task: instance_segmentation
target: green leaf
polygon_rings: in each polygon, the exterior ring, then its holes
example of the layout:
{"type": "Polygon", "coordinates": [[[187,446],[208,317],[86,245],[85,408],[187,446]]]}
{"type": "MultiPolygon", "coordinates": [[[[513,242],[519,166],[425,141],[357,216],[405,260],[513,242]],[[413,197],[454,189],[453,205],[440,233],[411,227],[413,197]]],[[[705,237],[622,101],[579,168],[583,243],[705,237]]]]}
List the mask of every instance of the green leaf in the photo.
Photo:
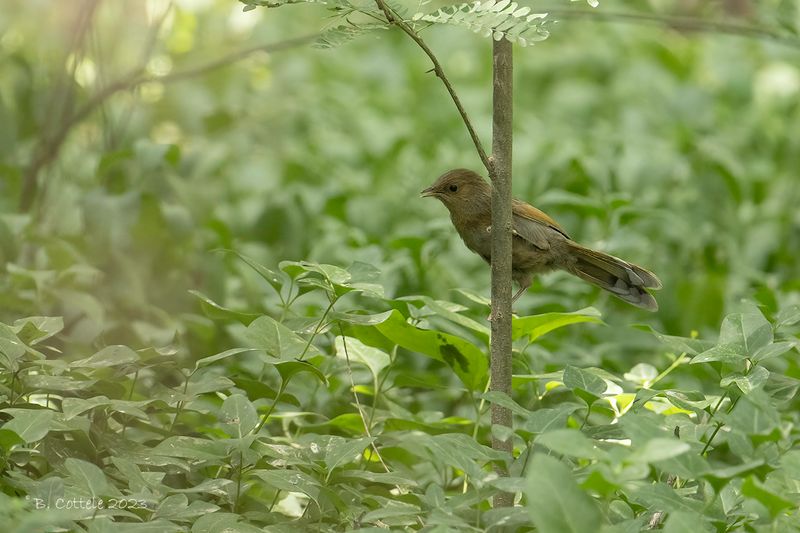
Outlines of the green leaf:
{"type": "Polygon", "coordinates": [[[553,408],[543,408],[537,409],[529,414],[522,427],[526,431],[537,434],[542,433],[556,429],[564,428],[567,424],[567,420],[572,413],[577,410],[582,408],[581,404],[564,402],[553,408]]]}
{"type": "Polygon", "coordinates": [[[736,384],[739,389],[745,394],[748,394],[754,390],[763,386],[768,381],[770,374],[768,370],[761,366],[754,366],[746,376],[738,373],[727,376],[721,380],[719,387],[726,388],[732,384],[736,384]]]}
{"type": "Polygon", "coordinates": [[[638,484],[627,491],[630,499],[644,506],[650,511],[701,513],[703,509],[703,502],[693,499],[680,496],[674,489],[664,483],[659,482],[652,484],[646,481],[646,484],[638,484]]]}
{"type": "Polygon", "coordinates": [[[753,475],[747,477],[742,485],[742,494],[755,499],[764,505],[769,511],[773,518],[777,516],[786,509],[795,508],[796,504],[773,491],[768,488],[753,475]]]}
{"type": "Polygon", "coordinates": [[[6,368],[16,371],[17,368],[16,361],[26,353],[26,346],[17,336],[14,330],[6,324],[0,323],[0,353],[3,357],[0,360],[6,368]]]}
{"type": "Polygon", "coordinates": [[[574,429],[560,429],[552,431],[540,435],[535,442],[550,449],[557,454],[561,454],[573,457],[580,458],[600,460],[607,456],[606,452],[602,450],[595,445],[594,441],[586,437],[581,431],[574,429]]]}
{"type": "Polygon", "coordinates": [[[290,492],[301,492],[305,494],[314,501],[318,500],[321,487],[320,483],[315,479],[303,472],[291,470],[276,469],[274,470],[254,470],[249,473],[248,477],[256,477],[265,482],[268,487],[279,490],[290,492]]]}
{"type": "Polygon", "coordinates": [[[512,340],[518,340],[526,335],[531,343],[540,337],[554,330],[568,325],[580,323],[603,323],[600,317],[601,315],[597,309],[591,307],[573,312],[554,312],[522,317],[512,317],[512,340]]]}
{"type": "Polygon", "coordinates": [[[439,24],[451,24],[465,27],[486,37],[492,37],[495,41],[504,38],[511,42],[516,42],[523,46],[533,42],[546,39],[550,34],[545,27],[547,13],[530,13],[530,8],[525,7],[519,8],[517,3],[506,0],[476,0],[475,2],[442,8],[431,14],[417,13],[412,19],[439,24]]]}
{"type": "Polygon", "coordinates": [[[224,252],[234,254],[237,256],[250,267],[279,293],[283,284],[279,274],[273,271],[246,255],[235,250],[221,250],[224,252]]]}
{"type": "Polygon", "coordinates": [[[14,418],[3,425],[2,429],[14,432],[26,443],[30,443],[38,441],[45,437],[51,428],[55,412],[48,409],[34,409],[6,408],[1,411],[12,415],[14,418]]]}
{"type": "Polygon", "coordinates": [[[347,439],[336,436],[331,436],[328,441],[325,448],[325,464],[329,472],[340,466],[352,463],[358,459],[366,448],[370,445],[373,439],[366,437],[355,439],[347,439]]]}
{"type": "Polygon", "coordinates": [[[469,390],[483,390],[488,376],[488,364],[486,355],[471,343],[458,337],[440,331],[420,329],[408,323],[398,311],[393,311],[391,317],[384,322],[375,326],[383,335],[395,343],[405,348],[425,355],[448,364],[469,390]]]}
{"type": "Polygon", "coordinates": [[[189,290],[188,292],[197,298],[202,302],[202,309],[206,316],[213,319],[231,319],[236,320],[246,325],[250,323],[254,319],[260,316],[259,314],[236,311],[225,307],[213,301],[207,296],[196,290],[189,290]]]}
{"type": "Polygon", "coordinates": [[[468,435],[457,433],[448,433],[439,435],[411,434],[405,440],[405,446],[413,453],[417,451],[416,443],[426,448],[431,454],[436,462],[452,466],[464,472],[471,478],[475,480],[483,479],[487,474],[482,467],[483,463],[494,460],[507,460],[511,457],[506,453],[494,450],[486,446],[481,445],[468,435]]]}
{"type": "Polygon", "coordinates": [[[220,353],[197,360],[195,364],[195,371],[201,368],[209,365],[217,361],[222,360],[235,355],[246,352],[253,351],[253,349],[249,348],[233,348],[220,353]]]}
{"type": "Polygon", "coordinates": [[[90,357],[72,363],[75,367],[94,368],[101,368],[124,365],[134,363],[139,361],[139,355],[129,347],[120,345],[114,345],[105,347],[90,357]]]}
{"type": "Polygon", "coordinates": [[[253,321],[246,329],[245,336],[252,344],[255,349],[263,350],[267,355],[283,360],[299,358],[304,352],[307,356],[319,355],[320,351],[313,344],[309,345],[307,341],[285,326],[268,316],[264,315],[253,321]]]}
{"type": "Polygon", "coordinates": [[[355,38],[375,31],[387,29],[388,25],[380,23],[370,23],[350,24],[338,25],[327,29],[322,32],[313,44],[316,48],[329,49],[337,47],[347,43],[355,38]]]}
{"type": "Polygon", "coordinates": [[[302,372],[310,373],[320,381],[321,383],[326,384],[328,383],[327,379],[321,371],[313,365],[304,361],[285,361],[277,363],[274,365],[281,377],[284,385],[295,375],[302,372]]]}
{"type": "Polygon", "coordinates": [[[391,363],[390,356],[381,350],[364,344],[356,338],[339,336],[335,338],[336,356],[343,359],[349,358],[351,362],[356,362],[361,363],[367,366],[375,379],[377,378],[381,370],[388,366],[391,363]]]}
{"type": "Polygon", "coordinates": [[[602,517],[594,501],[576,483],[570,470],[558,460],[542,454],[535,454],[528,468],[528,480],[526,489],[527,505],[533,522],[540,533],[585,533],[598,531],[602,524],[602,517]]]}
{"type": "Polygon", "coordinates": [[[696,355],[712,347],[713,343],[704,340],[688,337],[672,336],[663,334],[657,331],[648,325],[636,325],[637,329],[648,331],[658,338],[662,342],[671,348],[677,353],[685,353],[688,355],[696,355]]]}
{"type": "Polygon", "coordinates": [[[596,396],[601,396],[607,389],[607,385],[604,379],[589,371],[569,365],[564,368],[562,380],[565,386],[571,389],[580,389],[590,393],[596,396]]]}
{"type": "Polygon", "coordinates": [[[691,450],[690,444],[674,438],[654,438],[649,440],[642,446],[637,447],[634,451],[626,460],[632,462],[652,463],[667,460],[681,455],[691,450]]]}
{"type": "Polygon", "coordinates": [[[530,416],[532,412],[522,407],[510,397],[506,394],[500,391],[492,391],[479,394],[477,396],[484,399],[489,402],[496,405],[507,408],[516,414],[524,416],[530,416]]]}
{"type": "Polygon", "coordinates": [[[760,350],[772,343],[773,338],[772,327],[760,313],[736,313],[725,317],[721,329],[718,344],[714,347],[701,353],[692,359],[691,364],[717,361],[725,363],[735,363],[754,356],[760,350]]]}
{"type": "Polygon", "coordinates": [[[792,349],[798,345],[797,341],[783,341],[779,342],[775,342],[767,345],[756,351],[752,358],[753,363],[759,363],[767,359],[779,356],[792,349]]]}
{"type": "Polygon", "coordinates": [[[7,454],[15,445],[26,443],[16,432],[6,428],[4,425],[0,430],[0,447],[7,454]]]}
{"type": "Polygon", "coordinates": [[[64,322],[62,317],[44,317],[38,316],[20,319],[15,321],[13,329],[15,330],[19,339],[24,343],[28,345],[34,345],[43,341],[53,336],[63,330],[64,326],[64,322]]]}
{"type": "Polygon", "coordinates": [[[225,399],[220,410],[220,421],[226,428],[226,432],[230,435],[237,438],[241,438],[248,434],[255,428],[258,423],[259,419],[255,408],[248,398],[241,394],[234,394],[225,399]]]}
{"type": "Polygon", "coordinates": [[[666,533],[687,533],[685,532],[700,533],[710,532],[714,530],[711,525],[703,514],[696,512],[682,511],[678,511],[669,514],[666,519],[663,530],[666,533]]]}
{"type": "Polygon", "coordinates": [[[106,494],[111,491],[111,487],[102,471],[97,465],[75,458],[67,458],[63,464],[71,476],[66,480],[77,487],[82,489],[93,498],[106,494]]]}

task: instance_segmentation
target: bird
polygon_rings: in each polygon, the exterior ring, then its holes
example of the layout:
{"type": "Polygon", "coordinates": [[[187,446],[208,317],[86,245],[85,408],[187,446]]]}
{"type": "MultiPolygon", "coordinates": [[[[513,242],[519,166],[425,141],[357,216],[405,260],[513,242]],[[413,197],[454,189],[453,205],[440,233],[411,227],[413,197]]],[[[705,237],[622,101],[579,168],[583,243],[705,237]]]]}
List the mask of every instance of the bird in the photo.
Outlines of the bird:
{"type": "MultiPolygon", "coordinates": [[[[563,228],[547,214],[526,202],[512,198],[512,278],[520,288],[512,297],[512,304],[527,291],[536,275],[555,270],[562,270],[603,289],[625,302],[649,311],[657,311],[659,305],[648,289],[658,290],[663,286],[655,274],[642,267],[605,253],[583,246],[572,240],[563,228]]],[[[448,209],[453,225],[466,246],[490,264],[491,260],[491,206],[492,186],[477,173],[471,170],[461,168],[446,171],[429,187],[420,192],[421,196],[437,198],[448,209]]]]}

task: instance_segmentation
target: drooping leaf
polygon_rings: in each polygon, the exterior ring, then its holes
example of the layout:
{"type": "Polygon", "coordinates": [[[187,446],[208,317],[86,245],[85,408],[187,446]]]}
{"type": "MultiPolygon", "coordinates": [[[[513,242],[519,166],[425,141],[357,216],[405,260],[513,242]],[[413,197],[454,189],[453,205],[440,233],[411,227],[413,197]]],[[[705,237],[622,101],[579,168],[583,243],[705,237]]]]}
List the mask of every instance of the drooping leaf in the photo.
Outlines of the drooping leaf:
{"type": "Polygon", "coordinates": [[[582,533],[598,531],[603,521],[597,506],[588,494],[580,489],[574,479],[571,471],[562,463],[556,459],[542,454],[535,454],[528,468],[528,480],[526,489],[527,505],[532,520],[540,533],[582,533]]]}
{"type": "Polygon", "coordinates": [[[485,354],[471,343],[458,337],[443,332],[418,328],[408,323],[398,311],[393,311],[391,317],[384,322],[375,326],[383,335],[395,343],[407,349],[424,354],[434,359],[444,362],[451,367],[467,388],[471,390],[483,390],[488,376],[488,362],[485,354]]]}
{"type": "Polygon", "coordinates": [[[590,307],[578,311],[561,313],[555,312],[523,317],[512,317],[512,338],[516,340],[526,336],[532,342],[549,332],[568,325],[580,323],[603,323],[600,317],[600,313],[594,308],[590,307]]]}

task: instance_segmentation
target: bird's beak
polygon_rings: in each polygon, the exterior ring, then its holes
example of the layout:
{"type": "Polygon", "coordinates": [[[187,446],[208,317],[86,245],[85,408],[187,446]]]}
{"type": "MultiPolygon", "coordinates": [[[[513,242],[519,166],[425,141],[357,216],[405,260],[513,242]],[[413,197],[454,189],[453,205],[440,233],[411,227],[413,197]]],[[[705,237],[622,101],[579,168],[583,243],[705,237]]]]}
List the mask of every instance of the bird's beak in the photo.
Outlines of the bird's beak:
{"type": "Polygon", "coordinates": [[[433,186],[431,186],[421,191],[420,196],[424,198],[427,197],[434,197],[438,195],[436,191],[433,186]]]}

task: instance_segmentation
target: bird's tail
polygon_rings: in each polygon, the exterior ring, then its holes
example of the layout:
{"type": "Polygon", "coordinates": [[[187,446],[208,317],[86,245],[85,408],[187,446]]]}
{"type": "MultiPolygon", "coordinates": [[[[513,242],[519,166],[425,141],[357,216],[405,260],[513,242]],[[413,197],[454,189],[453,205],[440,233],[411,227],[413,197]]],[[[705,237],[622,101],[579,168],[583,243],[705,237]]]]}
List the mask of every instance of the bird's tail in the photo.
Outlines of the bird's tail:
{"type": "Polygon", "coordinates": [[[581,246],[576,243],[569,242],[574,262],[570,264],[567,270],[578,277],[603,289],[610,292],[617,297],[635,306],[651,311],[655,311],[659,308],[656,299],[645,289],[660,289],[662,285],[659,279],[651,272],[643,268],[607,254],[581,246]]]}

